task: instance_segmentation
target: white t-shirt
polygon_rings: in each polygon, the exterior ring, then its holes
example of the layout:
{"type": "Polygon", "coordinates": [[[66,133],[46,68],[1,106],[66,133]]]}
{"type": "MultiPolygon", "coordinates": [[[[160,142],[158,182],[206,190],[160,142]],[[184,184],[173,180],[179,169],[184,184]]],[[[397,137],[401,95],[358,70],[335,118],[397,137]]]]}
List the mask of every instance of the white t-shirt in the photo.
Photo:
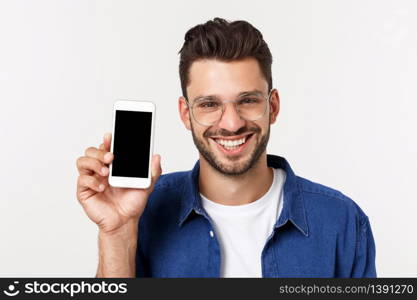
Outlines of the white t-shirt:
{"type": "Polygon", "coordinates": [[[286,173],[281,169],[274,169],[274,177],[273,182],[267,193],[257,200],[248,204],[232,206],[219,204],[208,199],[201,195],[203,208],[205,209],[212,220],[217,237],[220,244],[221,254],[221,277],[262,277],[261,254],[267,240],[270,235],[282,209],[283,197],[282,188],[285,181],[286,173]]]}

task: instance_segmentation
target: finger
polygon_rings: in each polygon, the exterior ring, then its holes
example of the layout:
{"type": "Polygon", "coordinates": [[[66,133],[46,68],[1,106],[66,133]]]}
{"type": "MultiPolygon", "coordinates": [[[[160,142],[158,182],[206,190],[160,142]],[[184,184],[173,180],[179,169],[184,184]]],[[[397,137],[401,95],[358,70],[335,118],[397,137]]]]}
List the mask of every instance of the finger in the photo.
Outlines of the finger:
{"type": "Polygon", "coordinates": [[[100,182],[98,179],[93,176],[87,175],[81,175],[78,177],[78,181],[77,186],[79,191],[87,189],[90,189],[97,192],[101,192],[105,190],[105,184],[100,182]]]}
{"type": "Polygon", "coordinates": [[[112,134],[108,132],[108,133],[105,134],[103,138],[104,144],[103,142],[104,146],[104,150],[108,151],[109,153],[111,146],[111,144],[112,134]]]}
{"type": "Polygon", "coordinates": [[[107,187],[109,185],[108,181],[109,171],[108,174],[105,176],[100,175],[100,174],[95,173],[91,176],[94,176],[99,182],[103,184],[107,187]]]}
{"type": "Polygon", "coordinates": [[[85,152],[85,156],[97,159],[102,162],[102,163],[107,164],[111,163],[113,159],[113,154],[104,150],[101,150],[97,148],[93,147],[88,147],[85,152]]]}
{"type": "Polygon", "coordinates": [[[152,177],[152,182],[155,183],[158,179],[162,173],[161,162],[161,157],[159,154],[155,154],[152,158],[152,165],[151,169],[152,177]]]}
{"type": "Polygon", "coordinates": [[[101,150],[105,150],[105,147],[103,142],[101,145],[100,143],[99,149],[101,150]]]}
{"type": "Polygon", "coordinates": [[[77,170],[78,168],[80,174],[84,174],[91,175],[92,173],[96,173],[101,176],[106,176],[109,174],[109,170],[103,163],[98,160],[94,158],[88,157],[79,157],[77,161],[77,170]]]}

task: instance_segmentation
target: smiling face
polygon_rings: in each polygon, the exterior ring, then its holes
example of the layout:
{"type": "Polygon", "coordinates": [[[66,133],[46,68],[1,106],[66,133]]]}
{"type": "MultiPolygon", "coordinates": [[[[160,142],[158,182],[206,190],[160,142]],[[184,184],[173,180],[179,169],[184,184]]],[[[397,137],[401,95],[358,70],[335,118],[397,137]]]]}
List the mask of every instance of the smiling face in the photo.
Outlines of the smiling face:
{"type": "MultiPolygon", "coordinates": [[[[269,139],[270,125],[275,122],[279,107],[278,91],[273,90],[268,107],[262,118],[254,121],[248,121],[241,118],[238,113],[234,104],[230,103],[225,104],[225,110],[220,120],[212,126],[204,126],[196,122],[191,116],[185,98],[179,97],[179,107],[181,118],[187,128],[192,131],[193,140],[202,158],[206,160],[213,168],[224,175],[235,176],[245,173],[257,163],[262,155],[266,155],[266,147],[269,139]]],[[[257,61],[253,57],[240,60],[226,62],[213,59],[197,60],[191,66],[189,72],[189,84],[187,88],[188,99],[191,104],[202,97],[211,97],[224,101],[233,99],[242,99],[242,94],[261,94],[264,98],[268,96],[268,84],[261,72],[257,61]]]]}

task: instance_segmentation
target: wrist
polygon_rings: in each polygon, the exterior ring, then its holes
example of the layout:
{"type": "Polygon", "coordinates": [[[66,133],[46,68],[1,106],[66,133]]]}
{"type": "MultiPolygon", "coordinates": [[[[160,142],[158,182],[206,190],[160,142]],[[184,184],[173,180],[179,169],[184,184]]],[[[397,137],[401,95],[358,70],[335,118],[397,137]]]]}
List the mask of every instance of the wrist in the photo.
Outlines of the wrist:
{"type": "Polygon", "coordinates": [[[138,220],[134,220],[132,219],[116,230],[108,231],[99,230],[99,263],[97,275],[99,277],[135,277],[135,261],[137,245],[138,229],[138,220]]]}
{"type": "Polygon", "coordinates": [[[133,218],[129,220],[126,223],[119,227],[115,229],[109,230],[105,230],[101,228],[99,228],[99,239],[119,239],[128,238],[133,235],[137,235],[138,229],[139,218],[133,218]]]}

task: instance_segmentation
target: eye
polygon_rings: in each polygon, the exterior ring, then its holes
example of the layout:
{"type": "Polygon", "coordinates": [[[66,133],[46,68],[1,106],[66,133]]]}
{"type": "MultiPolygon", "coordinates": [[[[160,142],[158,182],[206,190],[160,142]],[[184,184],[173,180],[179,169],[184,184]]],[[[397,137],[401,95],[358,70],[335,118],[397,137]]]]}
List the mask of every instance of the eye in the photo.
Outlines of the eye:
{"type": "Polygon", "coordinates": [[[255,98],[245,98],[238,101],[240,102],[237,102],[241,105],[250,104],[254,104],[259,103],[259,99],[255,98]]]}
{"type": "Polygon", "coordinates": [[[198,108],[204,109],[213,108],[217,108],[219,105],[219,103],[215,101],[203,101],[205,102],[201,102],[197,104],[198,108]]]}

